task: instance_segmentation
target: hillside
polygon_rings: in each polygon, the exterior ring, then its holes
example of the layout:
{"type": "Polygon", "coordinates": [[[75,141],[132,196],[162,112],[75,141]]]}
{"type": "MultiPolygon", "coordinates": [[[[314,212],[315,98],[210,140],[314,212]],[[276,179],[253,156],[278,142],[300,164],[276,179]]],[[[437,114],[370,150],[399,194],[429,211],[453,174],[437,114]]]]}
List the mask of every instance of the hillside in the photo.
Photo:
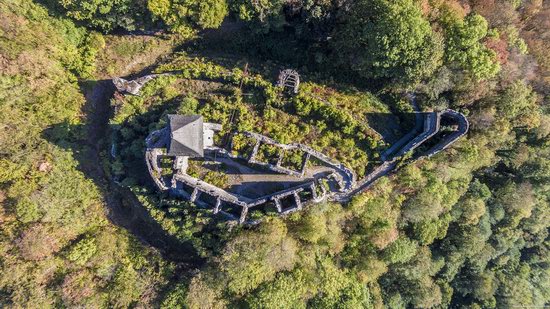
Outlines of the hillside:
{"type": "Polygon", "coordinates": [[[547,53],[550,30],[550,4],[544,1],[364,0],[324,1],[244,1],[236,0],[178,1],[143,0],[137,5],[131,1],[83,0],[0,0],[0,261],[0,307],[181,308],[489,308],[542,307],[550,305],[549,230],[550,128],[549,124],[550,58],[547,53]],[[158,171],[148,167],[147,155],[151,150],[146,139],[170,125],[168,115],[202,116],[201,121],[222,125],[213,135],[214,152],[186,161],[185,169],[175,168],[178,159],[161,152],[158,171]],[[246,220],[237,220],[241,210],[215,199],[206,207],[209,195],[177,186],[171,173],[250,202],[313,182],[311,192],[300,189],[289,196],[300,205],[285,213],[287,196],[246,212],[246,220]],[[438,118],[437,129],[413,151],[394,151],[422,136],[422,119],[451,112],[465,117],[467,134],[449,118],[438,118]],[[113,77],[135,80],[150,74],[154,77],[135,94],[115,89],[113,77]],[[297,93],[276,85],[280,70],[294,68],[301,76],[297,93]],[[449,136],[458,136],[432,156],[425,156],[449,136]],[[354,186],[374,173],[377,179],[360,190],[354,186]],[[175,190],[162,190],[153,182],[157,178],[175,190]],[[253,133],[267,137],[262,144],[251,137],[253,133]]]}

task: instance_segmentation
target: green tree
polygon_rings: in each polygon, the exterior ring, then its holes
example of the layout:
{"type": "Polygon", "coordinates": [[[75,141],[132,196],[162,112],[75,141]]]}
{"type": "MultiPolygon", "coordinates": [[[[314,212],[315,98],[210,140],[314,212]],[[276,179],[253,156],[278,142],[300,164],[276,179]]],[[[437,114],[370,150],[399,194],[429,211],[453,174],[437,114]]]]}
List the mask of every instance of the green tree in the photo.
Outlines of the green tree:
{"type": "Polygon", "coordinates": [[[220,26],[228,11],[228,7],[225,0],[206,0],[202,1],[184,0],[148,0],[147,5],[152,14],[163,21],[172,31],[184,34],[191,34],[196,27],[203,29],[210,28],[216,28],[220,26]]]}
{"type": "Polygon", "coordinates": [[[488,79],[494,77],[500,71],[500,66],[496,58],[496,53],[484,45],[482,41],[487,35],[488,29],[487,21],[481,15],[475,14],[471,14],[462,20],[457,17],[450,17],[444,22],[446,25],[446,41],[445,60],[450,63],[453,63],[470,74],[477,79],[488,79]]]}
{"type": "Polygon", "coordinates": [[[408,0],[387,1],[383,0],[362,0],[357,2],[343,19],[343,25],[337,28],[333,35],[333,48],[337,58],[349,69],[356,71],[359,75],[368,78],[387,78],[411,82],[415,82],[430,75],[440,66],[443,53],[443,47],[441,38],[433,32],[428,21],[423,18],[420,9],[414,1],[408,0]]]}
{"type": "Polygon", "coordinates": [[[95,239],[91,237],[88,237],[81,240],[76,244],[72,247],[66,257],[71,261],[79,265],[84,265],[97,251],[97,246],[95,242],[95,239]]]}
{"type": "Polygon", "coordinates": [[[218,261],[219,268],[214,271],[221,271],[227,283],[228,290],[238,295],[243,295],[255,289],[262,283],[273,279],[278,271],[287,270],[291,270],[296,262],[297,245],[295,241],[287,236],[287,229],[283,222],[278,219],[274,219],[263,223],[259,230],[243,233],[228,243],[218,261]]]}
{"type": "Polygon", "coordinates": [[[83,22],[92,27],[107,32],[117,28],[123,28],[127,30],[135,30],[136,26],[136,20],[137,16],[144,14],[143,9],[143,5],[136,5],[132,0],[56,0],[61,7],[65,10],[67,16],[75,20],[83,22]]]}
{"type": "Polygon", "coordinates": [[[231,3],[231,11],[235,12],[238,17],[242,20],[251,22],[251,21],[261,25],[261,30],[266,31],[272,28],[280,28],[285,22],[283,11],[285,1],[281,0],[261,0],[257,1],[239,0],[233,0],[231,3]]]}
{"type": "Polygon", "coordinates": [[[434,281],[433,277],[441,268],[442,264],[432,259],[431,253],[429,247],[420,247],[416,255],[406,263],[400,263],[394,264],[390,271],[381,278],[380,283],[386,292],[398,292],[401,297],[394,295],[386,295],[391,299],[387,299],[388,302],[399,303],[403,303],[406,305],[417,308],[428,308],[436,306],[440,304],[442,300],[441,288],[434,281]]]}
{"type": "Polygon", "coordinates": [[[82,134],[84,95],[85,88],[78,84],[76,73],[84,75],[95,59],[95,52],[102,48],[102,36],[90,35],[83,27],[77,27],[69,18],[53,16],[43,5],[31,0],[4,0],[0,6],[0,18],[6,22],[0,23],[0,52],[3,62],[0,78],[0,146],[2,154],[0,162],[0,248],[9,248],[0,252],[0,307],[48,308],[52,306],[98,308],[135,305],[139,303],[150,308],[167,269],[159,254],[153,252],[145,246],[137,245],[135,250],[129,250],[127,244],[132,237],[125,231],[116,228],[107,220],[101,190],[80,168],[77,159],[89,154],[82,141],[75,142],[82,134]],[[119,276],[119,269],[133,269],[134,276],[119,276]]]}
{"type": "Polygon", "coordinates": [[[262,284],[258,289],[258,290],[251,294],[246,300],[250,308],[306,308],[306,304],[305,302],[308,292],[311,288],[308,283],[302,270],[295,270],[290,273],[279,273],[275,280],[262,284]]]}
{"type": "Polygon", "coordinates": [[[529,128],[533,128],[539,125],[540,121],[540,115],[538,112],[537,99],[537,95],[529,85],[522,81],[518,80],[505,88],[498,100],[495,104],[499,113],[508,119],[516,126],[526,126],[529,128]]]}
{"type": "Polygon", "coordinates": [[[178,284],[172,288],[164,298],[159,306],[163,309],[174,309],[183,307],[185,303],[188,288],[186,284],[178,284]]]}
{"type": "Polygon", "coordinates": [[[318,277],[318,293],[310,302],[310,306],[314,308],[372,308],[372,301],[369,289],[363,284],[356,279],[354,275],[346,270],[339,269],[329,258],[318,261],[318,268],[316,271],[318,277]]]}
{"type": "Polygon", "coordinates": [[[417,222],[413,224],[413,230],[414,238],[418,240],[420,244],[424,245],[428,245],[434,242],[435,239],[440,239],[445,238],[451,217],[448,213],[439,218],[417,222]]]}
{"type": "Polygon", "coordinates": [[[316,213],[311,211],[307,211],[293,227],[293,231],[296,237],[307,242],[314,243],[318,242],[322,238],[327,234],[327,230],[326,221],[324,215],[320,213],[316,213]]]}
{"type": "Polygon", "coordinates": [[[505,219],[506,223],[514,227],[518,225],[520,220],[530,217],[533,208],[536,202],[536,197],[534,194],[532,185],[528,183],[517,184],[513,182],[509,181],[502,187],[497,190],[495,194],[494,204],[498,205],[504,209],[507,215],[505,219]]]}
{"type": "Polygon", "coordinates": [[[383,253],[384,260],[390,263],[401,263],[409,261],[416,253],[418,248],[418,244],[414,241],[411,240],[405,236],[402,236],[395,241],[386,248],[383,253]]]}

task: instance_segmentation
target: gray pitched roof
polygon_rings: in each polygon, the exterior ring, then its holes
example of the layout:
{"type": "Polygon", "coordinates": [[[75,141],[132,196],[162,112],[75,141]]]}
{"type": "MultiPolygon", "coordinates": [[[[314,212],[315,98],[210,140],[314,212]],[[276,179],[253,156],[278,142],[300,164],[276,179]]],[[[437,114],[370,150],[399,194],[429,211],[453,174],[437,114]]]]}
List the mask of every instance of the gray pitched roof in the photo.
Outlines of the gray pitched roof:
{"type": "Polygon", "coordinates": [[[204,157],[203,136],[203,117],[199,115],[181,116],[183,115],[168,115],[170,134],[170,141],[168,145],[168,155],[198,157],[204,157]]]}

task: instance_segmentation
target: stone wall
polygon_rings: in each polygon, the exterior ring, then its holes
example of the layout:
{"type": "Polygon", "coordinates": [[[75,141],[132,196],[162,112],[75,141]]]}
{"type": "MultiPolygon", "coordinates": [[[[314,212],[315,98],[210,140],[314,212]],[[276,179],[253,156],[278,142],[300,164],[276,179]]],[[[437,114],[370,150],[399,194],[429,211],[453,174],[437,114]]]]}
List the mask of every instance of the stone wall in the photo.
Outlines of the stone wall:
{"type": "MultiPolygon", "coordinates": [[[[306,203],[317,203],[326,199],[344,202],[367,189],[378,179],[394,171],[397,166],[398,159],[407,153],[413,151],[440,131],[440,121],[442,116],[449,117],[457,122],[459,129],[446,137],[419,157],[430,157],[445,149],[461,137],[466,134],[469,128],[469,123],[464,115],[451,109],[440,112],[420,113],[412,95],[411,102],[416,112],[416,127],[403,138],[385,152],[382,157],[385,161],[362,179],[357,182],[355,173],[344,165],[305,145],[297,143],[282,144],[266,136],[252,132],[239,132],[233,134],[242,134],[255,140],[255,144],[251,154],[246,159],[239,155],[234,155],[225,149],[214,147],[209,147],[219,155],[234,159],[243,159],[253,165],[261,166],[269,170],[298,177],[303,177],[309,160],[312,156],[334,171],[326,179],[332,178],[340,187],[335,191],[327,192],[322,184],[316,180],[268,195],[253,199],[231,193],[186,174],[181,170],[172,175],[171,186],[167,186],[162,177],[162,171],[159,165],[159,159],[166,154],[164,150],[169,140],[169,130],[165,128],[151,133],[146,139],[146,148],[145,157],[148,170],[159,190],[170,192],[175,195],[184,197],[200,206],[212,208],[213,213],[225,214],[228,218],[237,220],[241,223],[249,222],[247,216],[250,209],[270,202],[274,203],[279,213],[283,215],[294,211],[301,210],[306,203]],[[256,156],[261,143],[279,147],[282,151],[275,165],[257,161],[256,156]],[[298,150],[304,153],[302,168],[297,171],[281,166],[285,151],[298,150]],[[224,211],[224,203],[241,207],[241,214],[237,217],[224,211]],[[312,199],[303,201],[299,194],[305,190],[311,191],[312,199]],[[216,201],[213,206],[201,200],[201,196],[208,196],[216,201]],[[290,198],[293,202],[293,206],[284,208],[281,201],[290,198]],[[192,189],[190,193],[179,187],[184,185],[192,189]],[[318,195],[318,187],[322,193],[318,195]]],[[[122,79],[113,80],[119,90],[134,94],[138,94],[143,84],[159,75],[149,75],[137,80],[129,82],[122,79]]],[[[208,129],[220,130],[217,126],[208,129]]]]}

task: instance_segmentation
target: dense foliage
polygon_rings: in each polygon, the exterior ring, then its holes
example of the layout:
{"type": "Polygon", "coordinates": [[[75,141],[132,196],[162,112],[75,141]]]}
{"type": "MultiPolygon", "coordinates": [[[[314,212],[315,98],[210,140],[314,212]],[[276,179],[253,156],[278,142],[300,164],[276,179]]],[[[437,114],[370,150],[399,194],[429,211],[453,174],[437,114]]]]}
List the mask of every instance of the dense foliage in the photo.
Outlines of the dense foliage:
{"type": "Polygon", "coordinates": [[[125,231],[109,223],[105,215],[105,206],[101,191],[96,184],[79,170],[79,161],[85,152],[84,144],[78,142],[86,132],[82,125],[81,109],[85,101],[77,82],[77,77],[90,75],[94,64],[94,54],[101,45],[102,38],[74,25],[69,20],[50,17],[44,9],[30,1],[3,1],[0,7],[0,53],[2,61],[0,75],[0,201],[0,307],[48,308],[61,306],[78,307],[127,307],[136,303],[151,304],[158,289],[164,282],[170,267],[157,253],[143,246],[125,231]]]}
{"type": "Polygon", "coordinates": [[[82,22],[91,27],[104,31],[110,31],[116,28],[123,28],[129,30],[135,30],[139,19],[139,15],[145,14],[145,12],[135,8],[143,7],[143,3],[127,0],[62,0],[57,3],[69,18],[73,18],[74,20],[82,22]]]}
{"type": "MultiPolygon", "coordinates": [[[[134,5],[127,1],[77,0],[44,1],[44,7],[29,0],[3,0],[0,10],[0,234],[0,307],[26,307],[303,308],[377,308],[456,307],[489,308],[543,307],[550,305],[550,235],[550,118],[548,107],[550,91],[550,3],[532,0],[504,1],[457,1],[451,0],[223,1],[151,0],[134,5]],[[165,125],[166,113],[199,114],[224,125],[225,130],[258,130],[280,141],[306,143],[351,166],[361,176],[380,163],[379,152],[411,127],[404,91],[414,91],[423,110],[454,108],[468,115],[471,131],[451,148],[431,158],[403,165],[394,175],[380,179],[375,186],[345,204],[321,203],[283,218],[266,214],[261,224],[247,228],[232,225],[187,202],[176,200],[149,190],[143,168],[143,136],[165,125]],[[131,45],[128,37],[103,36],[72,22],[107,32],[116,29],[160,29],[187,35],[205,28],[218,28],[225,17],[229,23],[180,48],[190,53],[175,53],[154,69],[158,72],[177,72],[148,83],[139,97],[116,94],[112,101],[115,113],[111,121],[117,156],[104,171],[124,188],[130,188],[143,207],[165,233],[190,244],[207,263],[174,265],[108,221],[103,210],[109,200],[96,175],[84,172],[86,164],[99,165],[90,154],[105,155],[109,149],[91,150],[89,120],[95,109],[83,109],[86,79],[99,79],[127,69],[97,62],[116,55],[139,55],[141,46],[146,46],[156,56],[171,49],[162,45],[131,45]],[[280,66],[278,61],[289,61],[304,75],[299,95],[283,96],[269,78],[280,66]]],[[[213,174],[196,174],[222,186],[223,178],[213,174]]],[[[260,154],[267,161],[274,149],[265,148],[260,154]]]]}
{"type": "Polygon", "coordinates": [[[227,14],[228,9],[225,0],[207,0],[203,1],[181,0],[170,1],[162,0],[148,0],[147,5],[153,15],[163,20],[166,25],[173,31],[183,33],[189,33],[193,31],[193,27],[208,28],[218,28],[227,14]]]}
{"type": "Polygon", "coordinates": [[[360,76],[374,78],[403,79],[407,81],[414,81],[430,76],[440,64],[443,51],[441,39],[433,32],[429,23],[422,15],[420,8],[412,0],[394,1],[377,0],[359,1],[344,19],[345,23],[334,33],[335,48],[338,59],[351,69],[357,71],[360,76]]]}

